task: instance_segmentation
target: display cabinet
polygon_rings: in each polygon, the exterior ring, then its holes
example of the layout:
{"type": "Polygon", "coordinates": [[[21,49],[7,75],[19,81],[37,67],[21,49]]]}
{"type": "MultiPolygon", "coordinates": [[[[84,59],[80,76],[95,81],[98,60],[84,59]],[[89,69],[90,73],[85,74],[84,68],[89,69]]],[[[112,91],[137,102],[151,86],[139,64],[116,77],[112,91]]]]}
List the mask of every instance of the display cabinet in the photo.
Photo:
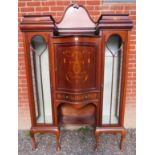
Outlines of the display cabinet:
{"type": "Polygon", "coordinates": [[[56,135],[56,146],[57,150],[60,149],[60,127],[71,125],[74,126],[81,126],[88,125],[94,128],[96,139],[96,149],[99,145],[99,136],[103,133],[120,133],[121,137],[120,148],[122,148],[126,132],[124,126],[125,99],[126,93],[127,67],[129,39],[128,31],[132,29],[132,23],[127,14],[102,14],[99,18],[97,22],[93,21],[85,7],[77,4],[73,4],[68,6],[62,18],[59,22],[55,22],[54,18],[50,15],[24,15],[20,24],[20,28],[23,33],[27,79],[28,84],[29,102],[31,121],[31,125],[30,134],[32,142],[32,148],[36,149],[35,133],[50,133],[56,135]]]}

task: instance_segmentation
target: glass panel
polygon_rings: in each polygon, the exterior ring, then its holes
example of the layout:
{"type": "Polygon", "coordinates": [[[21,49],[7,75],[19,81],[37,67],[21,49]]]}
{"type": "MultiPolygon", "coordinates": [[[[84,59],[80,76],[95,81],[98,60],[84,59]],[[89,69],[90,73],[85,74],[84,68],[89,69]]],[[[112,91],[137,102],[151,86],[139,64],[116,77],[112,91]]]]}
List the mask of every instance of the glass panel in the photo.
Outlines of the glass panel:
{"type": "Polygon", "coordinates": [[[119,122],[119,115],[120,97],[121,75],[122,57],[123,52],[122,51],[122,45],[121,38],[117,35],[112,35],[109,39],[107,43],[106,42],[105,57],[104,76],[104,85],[103,102],[103,106],[102,123],[105,124],[118,124],[119,122]]]}
{"type": "Polygon", "coordinates": [[[33,82],[33,86],[35,105],[36,117],[37,123],[52,123],[52,115],[51,110],[52,112],[51,101],[50,82],[49,69],[48,50],[47,44],[42,36],[35,36],[32,38],[31,45],[31,53],[30,51],[32,74],[33,82]]]}

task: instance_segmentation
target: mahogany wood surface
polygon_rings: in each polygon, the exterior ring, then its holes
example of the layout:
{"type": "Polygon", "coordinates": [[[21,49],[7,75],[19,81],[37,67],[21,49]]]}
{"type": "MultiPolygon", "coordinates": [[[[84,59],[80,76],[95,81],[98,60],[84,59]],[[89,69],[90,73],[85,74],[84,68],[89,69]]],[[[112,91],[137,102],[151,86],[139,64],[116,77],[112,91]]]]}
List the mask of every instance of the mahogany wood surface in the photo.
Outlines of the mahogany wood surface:
{"type": "Polygon", "coordinates": [[[23,33],[24,43],[24,49],[28,87],[29,107],[30,107],[31,125],[30,133],[32,142],[32,148],[36,150],[35,133],[51,133],[56,135],[56,147],[58,151],[60,148],[60,127],[66,125],[90,125],[95,128],[96,144],[96,149],[99,149],[99,136],[103,133],[110,133],[115,134],[120,133],[121,135],[120,149],[123,149],[123,143],[125,139],[126,132],[124,126],[125,99],[126,95],[127,71],[129,40],[128,32],[132,27],[132,22],[126,14],[102,14],[97,22],[93,21],[85,7],[77,4],[73,4],[68,6],[61,20],[57,24],[51,15],[31,15],[23,16],[20,27],[23,33]],[[123,56],[121,84],[120,106],[119,113],[119,120],[118,124],[102,124],[102,120],[104,88],[104,69],[105,45],[110,36],[115,34],[119,35],[121,37],[123,45],[123,56]],[[37,123],[36,119],[34,98],[34,94],[30,58],[30,46],[32,37],[37,35],[42,36],[48,45],[49,62],[51,98],[52,102],[51,108],[53,121],[53,124],[37,123]]]}

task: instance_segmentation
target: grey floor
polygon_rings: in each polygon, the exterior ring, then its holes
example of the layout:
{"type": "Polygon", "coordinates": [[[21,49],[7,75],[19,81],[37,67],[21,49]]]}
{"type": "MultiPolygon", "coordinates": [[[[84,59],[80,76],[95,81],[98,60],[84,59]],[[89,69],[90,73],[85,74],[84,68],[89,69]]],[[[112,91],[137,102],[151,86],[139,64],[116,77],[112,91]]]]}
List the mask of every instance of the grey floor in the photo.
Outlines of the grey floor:
{"type": "Polygon", "coordinates": [[[32,151],[31,147],[31,143],[28,131],[19,131],[18,149],[19,155],[136,155],[136,131],[133,129],[128,129],[126,138],[125,147],[123,152],[120,151],[119,148],[120,135],[102,135],[100,138],[100,150],[96,152],[97,151],[94,151],[95,142],[95,138],[92,131],[88,130],[87,132],[79,131],[71,131],[65,130],[61,131],[61,151],[57,152],[56,153],[55,146],[55,137],[56,136],[47,134],[41,135],[40,134],[36,135],[37,145],[38,143],[38,148],[36,151],[32,151]]]}

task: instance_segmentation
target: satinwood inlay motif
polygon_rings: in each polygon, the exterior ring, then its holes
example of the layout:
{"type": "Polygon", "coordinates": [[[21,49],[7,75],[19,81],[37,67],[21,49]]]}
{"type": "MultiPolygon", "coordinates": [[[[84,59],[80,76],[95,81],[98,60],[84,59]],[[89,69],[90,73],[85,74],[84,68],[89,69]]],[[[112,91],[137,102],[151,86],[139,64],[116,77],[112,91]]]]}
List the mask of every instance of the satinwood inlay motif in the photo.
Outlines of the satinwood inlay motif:
{"type": "MultiPolygon", "coordinates": [[[[86,71],[82,69],[85,64],[88,65],[88,69],[89,68],[89,64],[90,63],[86,64],[87,62],[86,60],[86,63],[83,57],[83,53],[84,55],[86,51],[86,49],[82,48],[84,49],[80,49],[78,48],[80,47],[76,48],[75,49],[71,54],[70,56],[70,52],[66,51],[63,52],[64,56],[64,57],[68,57],[69,63],[71,65],[70,70],[69,69],[67,73],[66,71],[66,79],[67,81],[72,83],[75,79],[78,83],[79,80],[83,80],[81,81],[84,82],[88,79],[88,75],[87,71],[86,71]]],[[[88,59],[90,59],[89,57],[90,53],[88,50],[88,59]]],[[[71,51],[72,49],[70,48],[69,50],[71,51]]]]}

